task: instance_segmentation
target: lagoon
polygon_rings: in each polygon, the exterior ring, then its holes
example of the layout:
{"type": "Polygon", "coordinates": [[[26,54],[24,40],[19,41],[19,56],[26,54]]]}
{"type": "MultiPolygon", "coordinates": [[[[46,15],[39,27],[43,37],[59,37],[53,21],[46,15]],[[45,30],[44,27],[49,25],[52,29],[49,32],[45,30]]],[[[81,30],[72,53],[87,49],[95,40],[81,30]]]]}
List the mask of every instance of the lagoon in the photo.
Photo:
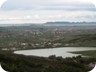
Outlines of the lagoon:
{"type": "Polygon", "coordinates": [[[68,57],[77,56],[81,54],[73,54],[69,52],[80,51],[85,51],[92,50],[96,50],[96,48],[90,47],[61,47],[59,48],[51,48],[43,49],[39,49],[25,50],[16,51],[13,53],[17,54],[21,54],[29,56],[29,55],[34,56],[47,57],[51,55],[62,56],[63,58],[68,57]]]}

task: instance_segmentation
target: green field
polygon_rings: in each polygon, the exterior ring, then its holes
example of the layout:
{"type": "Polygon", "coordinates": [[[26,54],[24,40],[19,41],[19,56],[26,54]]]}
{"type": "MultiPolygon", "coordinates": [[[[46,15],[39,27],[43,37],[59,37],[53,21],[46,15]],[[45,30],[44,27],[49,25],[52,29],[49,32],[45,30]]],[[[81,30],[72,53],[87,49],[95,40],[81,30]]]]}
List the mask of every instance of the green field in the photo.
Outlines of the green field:
{"type": "Polygon", "coordinates": [[[65,46],[70,47],[96,47],[96,26],[85,26],[87,25],[83,26],[82,25],[80,26],[53,26],[37,25],[32,25],[28,26],[14,26],[4,27],[0,27],[0,49],[3,50],[1,49],[13,50],[14,47],[14,50],[30,49],[46,48],[50,48],[63,47],[67,47],[65,46]]]}
{"type": "Polygon", "coordinates": [[[78,54],[82,54],[83,56],[87,56],[96,57],[96,50],[93,50],[89,51],[84,51],[72,52],[70,53],[78,54]]]}

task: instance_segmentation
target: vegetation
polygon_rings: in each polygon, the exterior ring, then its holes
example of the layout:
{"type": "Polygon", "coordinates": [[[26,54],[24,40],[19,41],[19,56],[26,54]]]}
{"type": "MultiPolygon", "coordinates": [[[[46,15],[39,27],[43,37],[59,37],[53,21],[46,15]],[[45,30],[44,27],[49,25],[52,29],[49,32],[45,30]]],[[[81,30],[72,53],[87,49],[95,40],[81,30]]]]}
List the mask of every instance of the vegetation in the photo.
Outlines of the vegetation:
{"type": "Polygon", "coordinates": [[[83,57],[79,56],[70,58],[69,57],[65,58],[53,56],[47,57],[46,58],[44,57],[28,56],[20,55],[13,54],[12,52],[16,50],[29,49],[47,48],[53,47],[51,48],[58,47],[96,47],[96,26],[57,26],[39,25],[31,25],[29,26],[18,26],[0,27],[0,63],[1,63],[3,68],[8,71],[11,72],[86,72],[92,69],[94,64],[95,61],[96,63],[96,57],[95,59],[96,54],[95,53],[96,51],[76,52],[77,53],[81,53],[84,55],[93,56],[95,57],[83,57]]]}
{"type": "Polygon", "coordinates": [[[94,68],[89,65],[93,63],[96,62],[96,58],[85,58],[80,56],[71,58],[67,58],[63,59],[62,57],[51,56],[47,58],[41,57],[29,56],[19,55],[13,54],[7,51],[1,51],[0,54],[0,63],[1,63],[3,68],[8,71],[11,72],[27,72],[25,71],[30,72],[78,72],[76,71],[81,72],[88,72],[86,71],[93,69],[91,68],[94,68]]]}
{"type": "Polygon", "coordinates": [[[96,26],[85,26],[87,25],[83,26],[82,25],[80,26],[54,26],[38,25],[31,25],[29,26],[14,26],[4,27],[0,27],[0,49],[3,50],[14,50],[29,49],[45,48],[63,47],[67,47],[65,46],[72,47],[96,47],[96,36],[95,38],[96,34],[96,26]]]}
{"type": "Polygon", "coordinates": [[[78,54],[82,54],[84,56],[89,56],[93,57],[91,56],[96,57],[96,50],[92,50],[90,51],[82,51],[72,52],[70,53],[78,54]]]}

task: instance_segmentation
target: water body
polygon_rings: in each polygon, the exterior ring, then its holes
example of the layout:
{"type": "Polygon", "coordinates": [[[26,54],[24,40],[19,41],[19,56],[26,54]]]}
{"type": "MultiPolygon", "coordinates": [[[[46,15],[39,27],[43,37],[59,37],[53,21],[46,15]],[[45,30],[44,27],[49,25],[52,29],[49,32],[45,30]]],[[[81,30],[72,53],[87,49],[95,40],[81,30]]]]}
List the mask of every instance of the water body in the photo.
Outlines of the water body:
{"type": "Polygon", "coordinates": [[[73,47],[63,47],[61,48],[54,48],[42,49],[28,50],[24,50],[16,51],[13,53],[27,55],[38,56],[43,57],[47,57],[51,55],[62,56],[63,58],[68,57],[77,56],[81,54],[73,54],[68,52],[81,51],[94,50],[96,50],[96,48],[86,47],[77,47],[79,48],[73,47]]]}

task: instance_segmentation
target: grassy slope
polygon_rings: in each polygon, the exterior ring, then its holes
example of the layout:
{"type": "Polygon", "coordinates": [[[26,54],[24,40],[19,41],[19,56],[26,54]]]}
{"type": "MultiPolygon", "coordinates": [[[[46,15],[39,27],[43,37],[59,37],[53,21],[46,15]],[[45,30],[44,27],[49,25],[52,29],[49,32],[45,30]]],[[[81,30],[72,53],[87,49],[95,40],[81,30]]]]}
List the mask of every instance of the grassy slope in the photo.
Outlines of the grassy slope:
{"type": "Polygon", "coordinates": [[[18,55],[7,52],[4,52],[0,51],[0,63],[1,63],[3,68],[8,71],[11,72],[27,72],[25,71],[30,72],[87,72],[87,70],[91,69],[87,67],[86,67],[89,63],[94,62],[96,61],[96,59],[94,58],[88,58],[84,59],[84,58],[77,56],[79,57],[70,58],[66,58],[64,59],[61,57],[50,56],[49,58],[38,57],[30,56],[18,55]]]}
{"type": "Polygon", "coordinates": [[[91,56],[96,57],[96,50],[93,50],[89,51],[84,51],[72,52],[70,53],[81,54],[84,56],[91,56]]]}
{"type": "Polygon", "coordinates": [[[73,46],[77,46],[88,47],[96,47],[96,35],[94,34],[87,34],[83,35],[79,35],[75,36],[76,37],[68,41],[68,43],[73,43],[73,46]]]}

